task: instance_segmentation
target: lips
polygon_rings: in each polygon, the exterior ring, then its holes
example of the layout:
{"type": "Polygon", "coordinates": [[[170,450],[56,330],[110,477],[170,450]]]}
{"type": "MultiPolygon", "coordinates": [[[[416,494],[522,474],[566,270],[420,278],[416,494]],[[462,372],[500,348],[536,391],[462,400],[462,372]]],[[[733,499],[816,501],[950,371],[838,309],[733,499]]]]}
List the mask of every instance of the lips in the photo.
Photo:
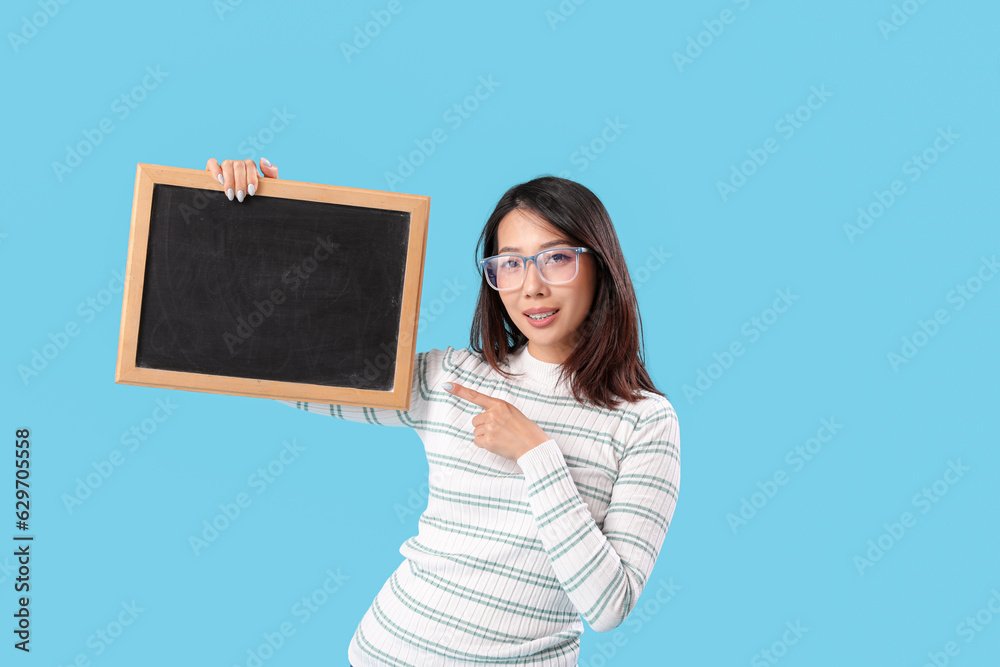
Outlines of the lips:
{"type": "Polygon", "coordinates": [[[528,324],[535,328],[542,328],[550,326],[559,316],[559,309],[553,309],[547,310],[535,308],[525,312],[525,318],[528,324]],[[528,313],[535,314],[536,312],[540,314],[551,313],[550,315],[541,319],[533,319],[528,313]]]}

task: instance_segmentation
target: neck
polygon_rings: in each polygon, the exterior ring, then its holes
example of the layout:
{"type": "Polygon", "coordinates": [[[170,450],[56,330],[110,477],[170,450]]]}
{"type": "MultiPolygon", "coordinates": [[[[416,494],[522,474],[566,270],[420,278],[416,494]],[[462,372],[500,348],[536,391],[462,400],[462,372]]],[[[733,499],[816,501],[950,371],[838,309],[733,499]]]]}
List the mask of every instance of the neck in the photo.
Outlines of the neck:
{"type": "Polygon", "coordinates": [[[528,341],[525,346],[533,357],[538,360],[552,364],[563,364],[570,355],[572,351],[572,347],[560,346],[556,347],[546,346],[538,346],[528,341]]]}
{"type": "Polygon", "coordinates": [[[560,385],[560,377],[563,369],[562,364],[540,359],[536,356],[529,343],[510,355],[507,361],[513,373],[519,374],[518,381],[525,384],[530,384],[543,389],[552,390],[560,385]]]}

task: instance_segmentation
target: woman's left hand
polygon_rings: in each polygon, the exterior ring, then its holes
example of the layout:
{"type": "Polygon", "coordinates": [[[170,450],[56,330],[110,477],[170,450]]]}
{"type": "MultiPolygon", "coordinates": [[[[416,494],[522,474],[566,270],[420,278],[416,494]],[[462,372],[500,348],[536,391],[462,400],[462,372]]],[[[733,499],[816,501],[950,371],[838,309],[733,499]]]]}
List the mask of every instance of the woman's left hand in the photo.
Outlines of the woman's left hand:
{"type": "Polygon", "coordinates": [[[478,446],[508,459],[516,461],[519,457],[536,446],[550,439],[544,431],[515,407],[506,401],[483,394],[453,383],[453,388],[446,391],[485,409],[473,418],[471,423],[474,427],[474,443],[478,446]]]}

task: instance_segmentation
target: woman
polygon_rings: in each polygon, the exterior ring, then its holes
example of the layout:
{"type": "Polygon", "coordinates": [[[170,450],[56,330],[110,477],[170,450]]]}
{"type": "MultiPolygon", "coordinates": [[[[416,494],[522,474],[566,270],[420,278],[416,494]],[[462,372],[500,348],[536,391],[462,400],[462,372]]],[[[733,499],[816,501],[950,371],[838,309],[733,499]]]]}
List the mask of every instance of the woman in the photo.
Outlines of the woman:
{"type": "MultiPolygon", "coordinates": [[[[679,434],[676,414],[667,398],[655,388],[641,360],[641,324],[634,292],[613,225],[603,205],[589,189],[567,179],[544,177],[508,189],[488,219],[476,247],[482,281],[472,325],[470,348],[427,351],[417,354],[409,411],[281,401],[293,407],[349,420],[414,428],[424,443],[429,467],[429,498],[416,535],[399,547],[405,559],[377,594],[353,636],[348,653],[352,665],[501,665],[576,666],[584,618],[599,633],[617,628],[635,606],[653,568],[675,508],[679,484],[679,434]]],[[[210,161],[207,166],[235,205],[254,193],[259,183],[254,161],[210,161]]],[[[278,178],[278,169],[262,158],[260,168],[265,177],[278,178]]]]}

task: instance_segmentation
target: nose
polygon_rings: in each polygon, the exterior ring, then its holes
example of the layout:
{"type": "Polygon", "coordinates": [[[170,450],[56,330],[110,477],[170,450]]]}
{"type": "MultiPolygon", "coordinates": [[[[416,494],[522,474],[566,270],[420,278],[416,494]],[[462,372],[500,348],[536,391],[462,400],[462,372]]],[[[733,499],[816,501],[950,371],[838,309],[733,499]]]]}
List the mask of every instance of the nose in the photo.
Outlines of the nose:
{"type": "Polygon", "coordinates": [[[542,286],[546,284],[541,278],[537,265],[534,259],[530,259],[525,268],[525,273],[523,285],[524,292],[533,293],[537,293],[542,286]]]}

